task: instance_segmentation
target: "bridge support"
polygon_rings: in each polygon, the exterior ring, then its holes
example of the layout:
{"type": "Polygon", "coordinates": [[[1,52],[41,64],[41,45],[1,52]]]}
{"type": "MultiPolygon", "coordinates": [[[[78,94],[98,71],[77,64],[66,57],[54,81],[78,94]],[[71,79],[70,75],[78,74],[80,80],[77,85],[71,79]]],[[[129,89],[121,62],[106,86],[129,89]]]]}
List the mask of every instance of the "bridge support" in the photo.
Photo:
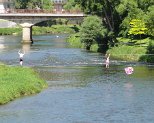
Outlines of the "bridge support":
{"type": "Polygon", "coordinates": [[[33,24],[27,23],[22,23],[24,24],[19,24],[21,25],[23,29],[22,36],[23,43],[33,43],[32,38],[32,28],[33,24]]]}

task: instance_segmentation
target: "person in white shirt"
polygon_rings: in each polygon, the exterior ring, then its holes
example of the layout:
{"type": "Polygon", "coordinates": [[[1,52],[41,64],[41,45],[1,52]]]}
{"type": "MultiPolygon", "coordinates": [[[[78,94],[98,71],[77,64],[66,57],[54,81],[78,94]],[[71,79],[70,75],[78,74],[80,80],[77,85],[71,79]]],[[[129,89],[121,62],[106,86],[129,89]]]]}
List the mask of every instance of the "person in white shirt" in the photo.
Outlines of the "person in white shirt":
{"type": "Polygon", "coordinates": [[[106,55],[108,54],[104,55],[106,56],[106,61],[105,62],[106,68],[109,68],[109,65],[110,61],[109,60],[110,54],[106,55]]]}
{"type": "Polygon", "coordinates": [[[20,49],[18,52],[20,60],[20,64],[22,67],[23,61],[23,56],[25,55],[25,51],[24,53],[20,52],[20,49]]]}

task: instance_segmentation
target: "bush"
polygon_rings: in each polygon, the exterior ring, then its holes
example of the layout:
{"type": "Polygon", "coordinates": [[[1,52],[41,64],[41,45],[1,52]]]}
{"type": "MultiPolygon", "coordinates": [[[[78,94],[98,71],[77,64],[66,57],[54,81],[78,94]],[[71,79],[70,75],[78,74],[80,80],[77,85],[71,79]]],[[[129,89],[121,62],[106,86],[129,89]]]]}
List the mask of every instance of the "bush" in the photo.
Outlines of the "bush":
{"type": "Polygon", "coordinates": [[[83,48],[83,43],[82,45],[81,40],[79,34],[79,33],[75,34],[74,34],[68,37],[67,41],[71,47],[79,48],[83,48]]]}
{"type": "Polygon", "coordinates": [[[98,44],[93,44],[91,47],[91,51],[98,52],[98,48],[99,50],[98,44]]]}
{"type": "Polygon", "coordinates": [[[147,48],[146,55],[144,55],[140,57],[140,61],[151,63],[154,63],[154,43],[151,41],[149,41],[149,44],[147,48]]]}
{"type": "Polygon", "coordinates": [[[83,42],[85,45],[86,50],[90,50],[91,49],[91,45],[95,44],[96,42],[97,44],[97,39],[99,39],[99,37],[104,37],[106,33],[106,29],[102,26],[102,21],[99,17],[95,16],[89,16],[85,18],[84,19],[84,20],[81,26],[80,32],[81,42],[83,42]]]}

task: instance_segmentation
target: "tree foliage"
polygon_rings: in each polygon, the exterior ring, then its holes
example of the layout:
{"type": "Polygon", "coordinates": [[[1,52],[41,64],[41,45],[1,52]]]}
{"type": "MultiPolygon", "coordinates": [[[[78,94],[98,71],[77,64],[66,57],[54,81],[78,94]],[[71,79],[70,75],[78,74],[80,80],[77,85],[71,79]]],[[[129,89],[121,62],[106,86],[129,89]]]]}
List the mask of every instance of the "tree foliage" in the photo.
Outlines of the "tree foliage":
{"type": "MultiPolygon", "coordinates": [[[[110,34],[113,34],[109,36],[113,39],[117,36],[121,36],[125,37],[128,36],[130,28],[130,26],[129,25],[132,20],[135,19],[143,21],[148,29],[147,31],[147,35],[152,36],[154,36],[154,0],[68,0],[64,6],[63,6],[65,10],[78,10],[82,9],[86,14],[96,15],[100,17],[101,17],[105,27],[108,29],[110,34]]],[[[15,0],[15,4],[16,8],[23,9],[27,8],[30,9],[40,8],[43,9],[53,9],[53,2],[52,4],[51,0],[15,0]]]]}
{"type": "Polygon", "coordinates": [[[144,34],[145,35],[147,31],[147,29],[144,22],[140,20],[136,19],[134,19],[130,21],[130,31],[129,29],[128,34],[133,35],[140,35],[144,34]]]}
{"type": "Polygon", "coordinates": [[[98,37],[99,39],[99,36],[105,36],[106,30],[103,28],[101,19],[96,16],[88,16],[90,17],[86,17],[83,22],[81,26],[80,35],[81,33],[81,41],[84,43],[87,50],[90,50],[91,45],[95,43],[96,43],[98,37]]]}
{"type": "Polygon", "coordinates": [[[148,35],[154,36],[154,4],[152,7],[151,5],[148,9],[147,14],[146,18],[147,16],[146,20],[146,24],[148,28],[148,35]]]}
{"type": "Polygon", "coordinates": [[[15,8],[20,9],[38,9],[36,8],[44,9],[48,9],[46,10],[50,9],[53,9],[53,2],[50,1],[52,0],[15,0],[15,8]]]}
{"type": "Polygon", "coordinates": [[[75,3],[75,0],[67,0],[66,4],[63,6],[64,9],[68,11],[71,10],[77,11],[82,9],[81,8],[80,5],[75,3]]]}
{"type": "MultiPolygon", "coordinates": [[[[119,36],[119,35],[124,37],[128,36],[128,32],[130,28],[129,23],[130,25],[131,20],[136,19],[143,21],[148,29],[148,33],[146,33],[150,36],[153,36],[154,34],[154,25],[153,21],[154,15],[154,1],[152,0],[83,0],[75,0],[75,2],[81,6],[83,11],[88,14],[97,15],[101,17],[103,22],[104,22],[105,26],[109,31],[110,32],[112,32],[114,36],[119,36]]],[[[114,38],[113,35],[112,37],[114,38]]]]}

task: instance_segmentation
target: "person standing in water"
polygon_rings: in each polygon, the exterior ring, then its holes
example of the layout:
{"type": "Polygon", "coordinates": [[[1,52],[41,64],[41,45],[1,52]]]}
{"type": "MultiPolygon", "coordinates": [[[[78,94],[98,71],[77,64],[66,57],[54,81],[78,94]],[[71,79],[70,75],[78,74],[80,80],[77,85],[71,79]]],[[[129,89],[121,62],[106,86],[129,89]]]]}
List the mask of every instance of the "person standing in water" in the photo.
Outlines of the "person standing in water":
{"type": "Polygon", "coordinates": [[[23,61],[23,56],[25,55],[25,51],[24,53],[20,52],[20,49],[18,52],[20,60],[20,64],[22,67],[23,61]]]}
{"type": "Polygon", "coordinates": [[[109,68],[109,62],[110,64],[109,57],[110,59],[110,54],[109,54],[104,55],[106,56],[106,61],[105,62],[106,68],[109,68]]]}

